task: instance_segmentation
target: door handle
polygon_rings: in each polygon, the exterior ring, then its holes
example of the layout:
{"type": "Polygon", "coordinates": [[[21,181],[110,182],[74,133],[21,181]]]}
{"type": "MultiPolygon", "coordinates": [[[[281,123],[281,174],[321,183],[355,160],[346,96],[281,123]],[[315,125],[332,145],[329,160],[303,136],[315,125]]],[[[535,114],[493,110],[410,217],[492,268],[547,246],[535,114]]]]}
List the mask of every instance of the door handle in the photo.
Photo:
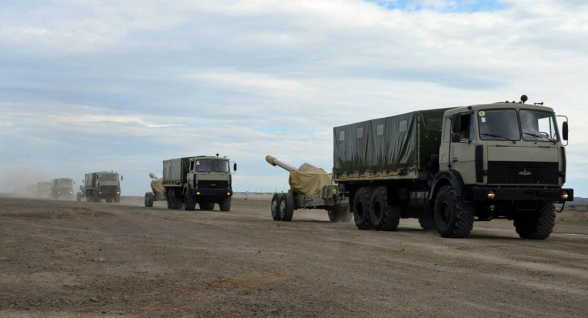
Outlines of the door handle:
{"type": "Polygon", "coordinates": [[[452,162],[458,162],[458,158],[454,158],[453,157],[452,162]]]}

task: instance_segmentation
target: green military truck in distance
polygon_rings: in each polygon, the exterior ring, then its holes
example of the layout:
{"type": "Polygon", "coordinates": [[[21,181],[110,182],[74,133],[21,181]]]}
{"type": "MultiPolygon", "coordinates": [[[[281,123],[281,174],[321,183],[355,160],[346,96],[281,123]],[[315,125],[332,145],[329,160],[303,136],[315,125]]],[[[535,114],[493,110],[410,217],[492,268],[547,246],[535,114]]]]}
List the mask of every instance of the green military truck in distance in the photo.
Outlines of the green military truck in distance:
{"type": "Polygon", "coordinates": [[[67,199],[74,199],[73,185],[76,183],[70,178],[60,178],[56,179],[52,179],[51,194],[54,199],[66,198],[67,199]]]}
{"type": "Polygon", "coordinates": [[[37,191],[36,196],[39,198],[51,198],[52,194],[52,182],[46,181],[42,181],[44,182],[38,182],[37,185],[37,191]]]}
{"type": "Polygon", "coordinates": [[[121,191],[120,182],[124,177],[120,175],[120,180],[118,172],[108,171],[102,171],[100,172],[94,172],[85,174],[84,184],[81,188],[82,192],[78,193],[78,201],[80,201],[82,197],[86,197],[87,202],[99,202],[103,199],[110,203],[112,202],[119,203],[120,201],[121,191]]]}
{"type": "MultiPolygon", "coordinates": [[[[217,153],[217,156],[198,156],[173,159],[163,161],[163,177],[161,181],[165,198],[169,209],[180,209],[183,207],[189,211],[195,210],[197,203],[201,210],[213,210],[215,203],[219,205],[221,211],[230,211],[233,192],[232,189],[232,177],[230,169],[230,160],[225,157],[219,157],[217,153]]],[[[145,198],[145,206],[151,207],[155,198],[154,193],[146,193],[145,198]]],[[[236,172],[238,164],[234,163],[232,169],[236,172]]]]}
{"type": "Polygon", "coordinates": [[[356,225],[359,229],[396,230],[401,218],[418,218],[424,229],[436,229],[442,237],[465,237],[469,235],[475,221],[489,221],[493,219],[513,219],[516,231],[523,239],[547,239],[551,233],[555,223],[555,203],[565,203],[573,200],[573,189],[563,189],[566,178],[566,152],[561,140],[568,141],[568,122],[563,120],[561,133],[553,109],[539,104],[531,105],[525,104],[527,97],[523,95],[519,103],[509,102],[413,112],[334,128],[334,181],[338,183],[339,191],[348,196],[356,225]]]}

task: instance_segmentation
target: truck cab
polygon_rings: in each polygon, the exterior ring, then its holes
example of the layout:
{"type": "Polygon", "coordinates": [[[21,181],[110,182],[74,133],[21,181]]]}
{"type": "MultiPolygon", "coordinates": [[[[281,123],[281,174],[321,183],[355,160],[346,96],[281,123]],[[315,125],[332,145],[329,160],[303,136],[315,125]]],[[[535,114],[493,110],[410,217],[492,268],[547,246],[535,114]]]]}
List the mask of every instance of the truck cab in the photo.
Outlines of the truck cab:
{"type": "Polygon", "coordinates": [[[72,198],[74,197],[73,190],[73,185],[74,183],[72,179],[68,178],[59,178],[53,180],[53,183],[51,188],[51,192],[54,199],[65,198],[72,198]]]}
{"type": "MultiPolygon", "coordinates": [[[[442,184],[451,186],[455,196],[461,198],[465,203],[473,201],[472,212],[478,221],[486,221],[496,218],[514,219],[517,230],[522,237],[540,238],[546,234],[538,234],[533,224],[544,223],[550,232],[554,222],[555,212],[554,203],[562,203],[573,200],[573,189],[563,189],[566,178],[566,154],[563,140],[567,145],[568,133],[567,121],[563,121],[561,132],[557,124],[557,117],[552,108],[543,106],[504,102],[500,103],[460,107],[448,110],[444,113],[442,137],[439,153],[439,172],[436,176],[431,198],[438,194],[442,184]]],[[[435,218],[444,218],[437,214],[435,218]]]]}

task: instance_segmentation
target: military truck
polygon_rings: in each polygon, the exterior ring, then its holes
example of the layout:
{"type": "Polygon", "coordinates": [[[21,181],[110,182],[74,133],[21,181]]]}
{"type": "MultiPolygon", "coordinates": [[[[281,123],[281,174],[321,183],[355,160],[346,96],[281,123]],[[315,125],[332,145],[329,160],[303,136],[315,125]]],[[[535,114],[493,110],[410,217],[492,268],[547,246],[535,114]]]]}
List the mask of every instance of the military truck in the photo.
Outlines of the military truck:
{"type": "Polygon", "coordinates": [[[53,183],[48,181],[44,181],[42,182],[38,182],[37,185],[37,191],[36,196],[39,198],[51,198],[52,194],[52,187],[53,183]]]}
{"type": "Polygon", "coordinates": [[[110,203],[112,202],[119,203],[120,201],[121,191],[120,182],[125,178],[121,175],[119,181],[119,173],[112,171],[102,171],[100,172],[94,172],[85,174],[84,185],[82,191],[78,194],[79,202],[84,193],[86,198],[87,202],[99,202],[103,199],[110,203]]]}
{"type": "MultiPolygon", "coordinates": [[[[219,206],[221,211],[230,211],[233,192],[232,189],[232,177],[230,169],[230,160],[225,157],[219,157],[217,153],[217,156],[198,156],[173,159],[163,161],[163,177],[161,181],[167,202],[168,209],[180,209],[183,207],[190,211],[195,210],[197,203],[201,210],[213,210],[216,202],[219,206]]],[[[146,193],[145,198],[145,206],[151,206],[154,199],[154,193],[146,193]]],[[[238,164],[234,163],[232,169],[236,172],[238,164]]]]}
{"type": "Polygon", "coordinates": [[[37,185],[35,184],[30,184],[32,185],[27,185],[27,195],[28,197],[32,197],[36,196],[37,190],[37,185]]]}
{"type": "Polygon", "coordinates": [[[401,218],[418,218],[423,229],[436,229],[442,237],[453,238],[468,237],[475,221],[489,221],[493,219],[514,219],[514,226],[521,239],[546,239],[551,235],[555,221],[555,203],[562,203],[561,213],[567,201],[573,201],[573,189],[565,188],[567,159],[565,148],[568,138],[568,121],[565,115],[559,129],[553,109],[540,103],[526,104],[527,98],[524,94],[519,102],[507,102],[418,111],[333,128],[333,145],[334,153],[333,182],[338,183],[338,192],[349,198],[350,209],[353,214],[356,227],[362,230],[370,229],[392,231],[397,229],[401,218]]]}
{"type": "Polygon", "coordinates": [[[70,178],[60,178],[52,180],[51,193],[53,198],[56,199],[64,198],[69,199],[73,199],[74,196],[73,191],[73,185],[75,182],[70,178]]]}

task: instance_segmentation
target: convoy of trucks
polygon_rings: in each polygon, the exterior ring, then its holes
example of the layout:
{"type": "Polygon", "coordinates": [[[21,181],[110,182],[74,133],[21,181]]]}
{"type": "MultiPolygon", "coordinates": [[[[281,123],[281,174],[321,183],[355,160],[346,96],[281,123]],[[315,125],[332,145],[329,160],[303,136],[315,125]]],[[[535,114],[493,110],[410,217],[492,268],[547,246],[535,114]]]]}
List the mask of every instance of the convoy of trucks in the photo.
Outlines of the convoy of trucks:
{"type": "MultiPolygon", "coordinates": [[[[265,157],[268,163],[290,172],[290,190],[286,193],[274,193],[270,206],[272,218],[277,221],[291,221],[296,209],[324,209],[332,222],[347,222],[353,217],[357,229],[395,231],[403,218],[417,218],[423,229],[436,229],[442,237],[457,238],[469,236],[475,222],[502,219],[512,220],[519,237],[527,239],[547,239],[552,232],[555,222],[555,213],[562,211],[566,203],[574,199],[574,189],[565,188],[567,164],[565,147],[568,139],[568,121],[564,115],[560,130],[554,109],[538,104],[526,104],[527,97],[523,95],[520,102],[507,102],[418,111],[341,126],[333,128],[333,174],[308,164],[295,168],[271,156],[265,157]],[[556,212],[555,204],[559,204],[561,209],[556,212]]],[[[201,210],[212,210],[217,203],[222,211],[230,211],[233,192],[230,159],[217,156],[197,156],[163,160],[163,178],[150,174],[152,192],[145,193],[145,207],[152,207],[154,201],[167,201],[167,209],[195,210],[197,203],[201,210]]],[[[78,202],[85,196],[88,202],[120,202],[122,176],[115,172],[102,171],[87,174],[77,196],[78,202]]],[[[73,179],[61,178],[48,183],[40,182],[27,188],[28,195],[44,196],[46,192],[56,199],[73,196],[73,179]]],[[[234,162],[233,173],[238,168],[234,162]]]]}
{"type": "MultiPolygon", "coordinates": [[[[197,203],[201,210],[213,210],[215,204],[218,204],[221,211],[230,211],[231,207],[231,201],[233,193],[232,188],[232,177],[230,167],[230,160],[225,157],[219,157],[217,153],[217,156],[197,156],[166,160],[163,161],[163,177],[161,180],[162,191],[154,187],[152,182],[152,192],[145,193],[145,206],[150,208],[155,200],[166,198],[168,209],[180,209],[183,207],[189,211],[195,210],[197,203]]],[[[237,168],[237,164],[233,163],[233,171],[236,172],[237,168]]]]}

